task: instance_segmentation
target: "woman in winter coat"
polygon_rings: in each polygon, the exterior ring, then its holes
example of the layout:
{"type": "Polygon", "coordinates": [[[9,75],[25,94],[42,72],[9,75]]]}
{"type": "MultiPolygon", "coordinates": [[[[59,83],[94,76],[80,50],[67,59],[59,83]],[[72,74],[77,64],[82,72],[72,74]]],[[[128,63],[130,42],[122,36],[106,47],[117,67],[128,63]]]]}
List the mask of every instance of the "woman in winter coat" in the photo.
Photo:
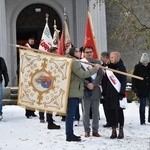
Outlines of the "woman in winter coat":
{"type": "MultiPolygon", "coordinates": [[[[124,96],[125,98],[125,93],[127,77],[123,75],[117,73],[113,73],[115,76],[119,81],[121,86],[119,90],[119,93],[116,89],[115,86],[111,83],[110,78],[112,78],[108,76],[107,72],[106,70],[107,79],[105,83],[107,85],[103,86],[106,88],[104,89],[103,90],[103,95],[105,95],[105,100],[104,98],[106,105],[106,109],[109,111],[110,117],[111,118],[110,121],[112,128],[112,133],[110,137],[112,139],[116,138],[120,139],[124,138],[123,125],[124,127],[124,115],[123,110],[120,106],[119,100],[122,100],[124,96]],[[119,122],[119,133],[117,137],[116,126],[119,122]]],[[[110,55],[110,63],[108,66],[108,67],[119,71],[126,72],[126,68],[125,67],[122,60],[121,61],[121,56],[119,52],[111,52],[110,55]]]]}
{"type": "MultiPolygon", "coordinates": [[[[136,93],[139,98],[140,104],[139,110],[140,118],[140,123],[141,125],[145,125],[145,112],[146,102],[148,98],[149,103],[150,105],[150,61],[149,57],[147,53],[143,53],[142,55],[139,63],[135,65],[134,71],[133,74],[144,78],[144,80],[142,80],[132,79],[132,88],[135,93],[136,93]]],[[[148,122],[150,122],[150,106],[149,104],[148,118],[148,122]]]]}

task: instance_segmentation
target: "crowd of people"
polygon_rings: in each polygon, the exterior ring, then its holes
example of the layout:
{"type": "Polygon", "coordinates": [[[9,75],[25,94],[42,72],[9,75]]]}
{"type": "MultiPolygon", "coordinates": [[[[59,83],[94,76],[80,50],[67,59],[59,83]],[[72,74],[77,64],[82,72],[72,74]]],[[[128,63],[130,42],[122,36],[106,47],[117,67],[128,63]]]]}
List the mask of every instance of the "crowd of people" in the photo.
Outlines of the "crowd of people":
{"type": "MultiPolygon", "coordinates": [[[[81,47],[83,48],[72,47],[66,56],[73,59],[69,89],[67,108],[66,116],[62,116],[62,121],[65,121],[66,128],[65,129],[66,137],[66,141],[81,141],[81,137],[74,134],[74,125],[78,126],[80,118],[79,105],[80,102],[82,107],[83,121],[83,126],[85,134],[84,136],[87,138],[91,136],[100,137],[99,128],[99,123],[100,117],[99,106],[102,102],[104,112],[106,119],[106,124],[102,127],[111,127],[112,131],[110,135],[110,139],[116,139],[114,138],[123,139],[124,137],[124,108],[120,107],[120,102],[126,95],[126,90],[127,76],[107,70],[107,67],[113,69],[123,72],[126,72],[126,68],[121,58],[121,54],[117,51],[114,51],[110,53],[106,52],[102,52],[100,60],[94,58],[94,51],[91,46],[81,47]],[[119,127],[119,133],[117,134],[116,127],[119,127]],[[83,62],[83,60],[90,63],[88,65],[83,62]],[[92,117],[92,123],[89,122],[92,117]],[[102,66],[106,67],[105,69],[101,67],[102,66]],[[78,124],[73,124],[76,122],[78,124]]],[[[138,64],[135,66],[133,74],[138,76],[143,77],[143,80],[132,78],[132,89],[136,94],[139,98],[140,107],[139,105],[140,124],[145,126],[145,110],[147,99],[150,105],[150,62],[149,56],[147,53],[143,53],[138,64]]],[[[3,117],[2,112],[2,90],[3,86],[2,83],[4,79],[4,86],[7,87],[9,80],[7,69],[4,59],[0,56],[0,121],[3,117]]],[[[48,122],[47,129],[61,129],[60,125],[56,125],[54,122],[52,113],[46,113],[46,121],[45,118],[45,112],[39,112],[39,117],[40,123],[48,122]]],[[[37,117],[34,111],[26,109],[25,111],[25,115],[29,120],[33,117],[37,117]]],[[[34,48],[34,38],[29,38],[28,42],[25,46],[30,48],[34,48]]],[[[58,49],[52,46],[48,52],[58,54],[58,49]]],[[[149,107],[148,118],[148,122],[150,122],[150,106],[149,107]]],[[[16,71],[19,77],[19,70],[16,71]]]]}

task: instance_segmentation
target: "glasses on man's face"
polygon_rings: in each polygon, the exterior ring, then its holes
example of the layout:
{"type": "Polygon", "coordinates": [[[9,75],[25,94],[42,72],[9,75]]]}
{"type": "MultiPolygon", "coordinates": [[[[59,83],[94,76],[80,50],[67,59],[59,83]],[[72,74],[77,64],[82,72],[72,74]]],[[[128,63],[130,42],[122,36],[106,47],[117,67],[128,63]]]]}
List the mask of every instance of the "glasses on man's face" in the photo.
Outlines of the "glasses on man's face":
{"type": "Polygon", "coordinates": [[[77,52],[81,52],[78,50],[74,51],[77,52]]]}
{"type": "Polygon", "coordinates": [[[89,54],[93,53],[93,51],[92,51],[88,51],[84,53],[89,54]]]}

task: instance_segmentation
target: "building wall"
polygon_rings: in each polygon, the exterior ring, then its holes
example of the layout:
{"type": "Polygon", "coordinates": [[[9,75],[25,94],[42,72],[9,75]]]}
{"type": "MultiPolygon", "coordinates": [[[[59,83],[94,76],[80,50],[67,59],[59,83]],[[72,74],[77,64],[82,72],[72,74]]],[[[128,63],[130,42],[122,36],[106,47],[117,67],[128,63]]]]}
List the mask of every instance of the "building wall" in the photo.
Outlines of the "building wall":
{"type": "MultiPolygon", "coordinates": [[[[12,86],[17,85],[17,80],[16,71],[17,65],[16,42],[16,21],[19,14],[26,6],[33,4],[39,3],[47,5],[53,8],[59,15],[63,23],[64,15],[63,17],[64,10],[64,6],[65,8],[67,13],[68,25],[69,30],[71,39],[73,44],[78,47],[81,47],[83,43],[84,39],[85,29],[85,25],[87,13],[87,0],[50,0],[12,0],[1,0],[0,3],[1,5],[0,10],[4,17],[0,18],[0,20],[4,23],[0,25],[0,29],[1,29],[3,33],[0,37],[0,42],[2,46],[1,45],[0,53],[5,59],[8,67],[10,79],[10,81],[9,85],[12,86]],[[10,44],[12,44],[15,46],[10,46],[10,44]],[[7,49],[4,52],[3,49],[7,49]],[[5,41],[5,43],[2,42],[5,41]]],[[[107,50],[106,35],[106,27],[105,22],[106,24],[105,15],[105,6],[103,6],[103,10],[97,9],[99,10],[95,10],[94,11],[92,7],[90,7],[91,15],[92,13],[92,18],[95,18],[95,15],[99,16],[97,20],[93,19],[94,25],[94,29],[96,33],[95,37],[97,41],[96,42],[98,43],[99,53],[104,50],[107,50]],[[97,31],[104,31],[102,35],[101,33],[97,31]],[[100,28],[98,27],[101,26],[100,28]]]]}

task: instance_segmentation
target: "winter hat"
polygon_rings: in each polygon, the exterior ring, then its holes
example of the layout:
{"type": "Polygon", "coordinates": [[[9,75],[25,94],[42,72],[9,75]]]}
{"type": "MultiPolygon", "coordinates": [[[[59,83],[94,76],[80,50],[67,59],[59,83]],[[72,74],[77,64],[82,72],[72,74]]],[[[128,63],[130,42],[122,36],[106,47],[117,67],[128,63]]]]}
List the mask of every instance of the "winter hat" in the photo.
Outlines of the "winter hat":
{"type": "Polygon", "coordinates": [[[141,57],[140,62],[146,64],[150,62],[149,55],[147,53],[143,53],[141,57]]]}

